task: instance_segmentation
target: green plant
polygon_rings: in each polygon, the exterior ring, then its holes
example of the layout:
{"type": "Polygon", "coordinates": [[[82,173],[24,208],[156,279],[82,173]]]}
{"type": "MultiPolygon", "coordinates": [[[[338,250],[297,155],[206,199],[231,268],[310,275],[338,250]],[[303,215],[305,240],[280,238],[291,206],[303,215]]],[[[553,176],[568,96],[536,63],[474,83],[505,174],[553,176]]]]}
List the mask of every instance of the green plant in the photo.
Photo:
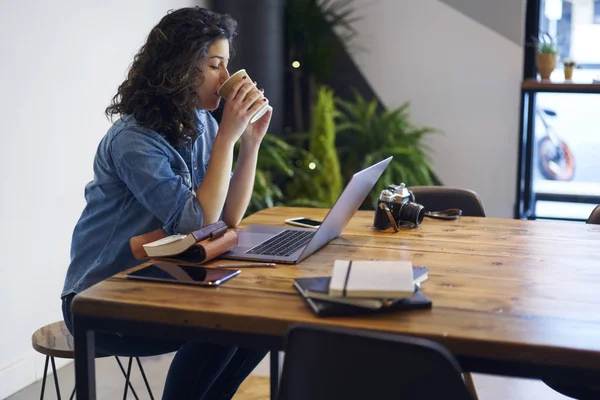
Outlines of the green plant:
{"type": "Polygon", "coordinates": [[[558,54],[558,48],[553,38],[547,33],[545,32],[540,35],[540,38],[532,37],[534,43],[535,43],[537,51],[542,54],[549,54],[553,55],[558,54]]]}
{"type": "Polygon", "coordinates": [[[336,132],[335,118],[337,114],[334,95],[333,91],[325,87],[320,87],[318,92],[317,101],[315,105],[311,129],[309,133],[296,133],[287,135],[286,139],[297,146],[303,148],[308,147],[307,158],[302,163],[303,167],[309,166],[303,172],[299,179],[294,179],[286,188],[285,193],[288,205],[323,207],[331,207],[340,195],[343,187],[343,179],[341,174],[338,156],[335,146],[336,132]]]}
{"type": "Polygon", "coordinates": [[[286,0],[285,7],[285,37],[288,65],[299,62],[296,66],[289,69],[292,81],[292,99],[294,115],[294,129],[301,132],[305,131],[304,124],[312,120],[312,113],[311,106],[316,102],[317,86],[325,81],[332,72],[332,65],[339,49],[339,44],[348,48],[356,33],[352,25],[357,19],[354,15],[353,0],[286,0]],[[307,120],[305,121],[305,107],[307,107],[307,120]]]}
{"type": "MultiPolygon", "coordinates": [[[[259,151],[257,163],[255,181],[253,191],[246,215],[251,214],[265,208],[286,204],[286,197],[280,188],[289,181],[303,182],[310,179],[306,171],[308,169],[304,164],[305,160],[313,160],[307,150],[289,144],[282,139],[272,135],[267,134],[264,138],[259,151]]],[[[236,161],[239,150],[239,144],[236,148],[236,161]]]]}
{"type": "Polygon", "coordinates": [[[343,184],[338,155],[335,147],[336,135],[336,127],[335,123],[336,111],[333,91],[325,87],[321,87],[318,92],[317,102],[315,106],[313,117],[313,122],[309,139],[309,152],[320,165],[318,172],[313,178],[311,182],[314,189],[313,198],[329,206],[333,205],[341,193],[343,184]]]}
{"type": "Polygon", "coordinates": [[[289,51],[288,58],[290,63],[295,60],[301,60],[309,74],[314,77],[317,83],[321,83],[331,74],[331,63],[335,56],[337,48],[336,44],[338,40],[347,46],[357,33],[351,25],[358,19],[354,15],[353,0],[287,0],[285,5],[286,21],[286,39],[289,51]]]}
{"type": "Polygon", "coordinates": [[[364,207],[374,208],[381,190],[390,184],[397,184],[404,182],[409,186],[434,184],[431,165],[428,155],[431,149],[423,140],[426,135],[436,132],[433,128],[425,127],[417,127],[411,123],[408,113],[409,103],[405,103],[398,108],[386,111],[378,111],[376,99],[368,101],[355,91],[354,102],[337,99],[337,103],[341,112],[338,125],[338,151],[344,179],[348,181],[355,172],[390,156],[395,157],[384,172],[377,185],[370,193],[364,207]]]}

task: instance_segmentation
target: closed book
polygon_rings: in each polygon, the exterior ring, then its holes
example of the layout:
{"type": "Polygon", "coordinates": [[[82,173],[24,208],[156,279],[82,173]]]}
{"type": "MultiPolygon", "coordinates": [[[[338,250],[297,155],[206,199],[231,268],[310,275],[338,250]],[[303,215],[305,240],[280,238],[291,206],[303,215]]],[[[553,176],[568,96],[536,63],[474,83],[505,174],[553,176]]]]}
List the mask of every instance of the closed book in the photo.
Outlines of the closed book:
{"type": "MultiPolygon", "coordinates": [[[[295,280],[294,284],[299,285],[309,298],[323,300],[342,304],[346,304],[373,309],[378,309],[389,303],[392,299],[376,298],[363,298],[337,297],[329,296],[329,287],[331,278],[327,275],[322,277],[300,278],[295,280]]],[[[413,281],[415,285],[419,285],[428,279],[428,268],[413,266],[413,281]]]]}
{"type": "Polygon", "coordinates": [[[158,230],[134,237],[130,239],[130,247],[133,254],[137,259],[142,259],[151,258],[169,261],[192,263],[202,263],[213,259],[221,255],[235,247],[238,242],[238,236],[236,230],[228,230],[224,222],[220,221],[206,226],[187,235],[175,235],[167,236],[163,230],[158,230]]]}
{"type": "Polygon", "coordinates": [[[222,221],[218,221],[186,235],[171,235],[143,244],[143,248],[148,257],[167,257],[176,255],[182,253],[198,242],[200,242],[211,237],[219,237],[227,231],[227,225],[222,221]]]}
{"type": "Polygon", "coordinates": [[[306,293],[298,283],[294,281],[294,286],[306,302],[310,309],[319,317],[351,316],[355,316],[384,313],[401,311],[431,309],[432,307],[432,301],[420,291],[414,292],[412,297],[392,300],[381,307],[376,309],[357,306],[349,304],[344,304],[318,299],[308,297],[306,293]]]}
{"type": "Polygon", "coordinates": [[[412,262],[408,261],[369,261],[335,260],[328,294],[333,297],[362,298],[411,298],[415,290],[415,285],[413,273],[412,262]]]}
{"type": "Polygon", "coordinates": [[[232,230],[229,230],[222,235],[214,239],[206,239],[196,243],[181,253],[172,256],[164,257],[153,257],[153,258],[167,261],[193,263],[197,264],[206,262],[215,258],[234,248],[238,243],[238,235],[236,231],[232,230]]]}

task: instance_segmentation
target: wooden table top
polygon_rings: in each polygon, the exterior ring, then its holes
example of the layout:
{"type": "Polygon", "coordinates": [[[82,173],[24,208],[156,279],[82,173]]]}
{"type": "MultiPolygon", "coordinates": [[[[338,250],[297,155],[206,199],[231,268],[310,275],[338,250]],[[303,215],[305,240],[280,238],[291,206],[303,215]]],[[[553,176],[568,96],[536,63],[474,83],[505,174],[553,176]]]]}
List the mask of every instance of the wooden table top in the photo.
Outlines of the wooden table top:
{"type": "MultiPolygon", "coordinates": [[[[436,340],[458,355],[515,362],[532,361],[554,366],[600,369],[600,230],[600,226],[569,222],[531,221],[489,218],[462,217],[457,222],[425,219],[420,228],[397,232],[379,232],[372,229],[373,211],[358,211],[340,237],[297,265],[280,265],[276,268],[243,269],[241,274],[216,289],[129,280],[120,274],[96,285],[78,295],[73,303],[76,314],[283,336],[290,324],[298,322],[369,329],[415,335],[436,340]],[[432,299],[433,309],[356,317],[317,318],[292,286],[293,278],[329,275],[335,259],[402,259],[429,268],[429,280],[422,285],[423,292],[432,299]]],[[[264,210],[245,219],[241,227],[256,223],[281,225],[285,218],[300,216],[322,219],[329,210],[296,208],[274,208],[264,210]]]]}

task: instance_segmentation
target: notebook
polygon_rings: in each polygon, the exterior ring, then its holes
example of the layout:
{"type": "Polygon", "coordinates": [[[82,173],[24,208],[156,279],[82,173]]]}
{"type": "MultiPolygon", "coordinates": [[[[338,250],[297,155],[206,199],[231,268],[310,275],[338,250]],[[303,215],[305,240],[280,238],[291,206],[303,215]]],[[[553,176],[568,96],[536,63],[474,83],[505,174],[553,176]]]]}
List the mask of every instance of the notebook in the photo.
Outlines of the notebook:
{"type": "Polygon", "coordinates": [[[415,290],[412,262],[408,261],[369,261],[335,260],[329,290],[329,295],[335,297],[368,298],[411,298],[415,290]]]}
{"type": "Polygon", "coordinates": [[[130,238],[130,249],[135,258],[140,259],[152,258],[167,261],[194,263],[203,263],[219,256],[236,246],[238,242],[238,236],[235,230],[228,228],[221,220],[202,228],[187,235],[173,235],[169,236],[161,229],[130,238]]]}
{"type": "Polygon", "coordinates": [[[398,311],[417,310],[429,309],[432,308],[432,301],[419,290],[415,292],[411,298],[397,299],[391,301],[380,308],[375,309],[346,304],[311,298],[310,299],[300,285],[295,282],[294,286],[306,302],[312,311],[319,317],[350,316],[361,315],[365,315],[398,311]]]}
{"type": "MultiPolygon", "coordinates": [[[[298,291],[303,292],[310,298],[343,304],[347,304],[355,306],[373,309],[378,309],[389,303],[394,299],[376,298],[366,298],[334,297],[329,295],[329,288],[331,277],[327,276],[322,277],[300,278],[295,280],[294,285],[299,285],[298,291]]],[[[424,267],[413,266],[413,282],[417,287],[428,279],[428,269],[424,267]]]]}
{"type": "Polygon", "coordinates": [[[209,238],[219,237],[226,233],[228,229],[223,221],[218,221],[186,235],[177,234],[168,236],[142,244],[143,249],[149,257],[165,257],[174,256],[182,253],[189,249],[194,245],[209,238]]]}

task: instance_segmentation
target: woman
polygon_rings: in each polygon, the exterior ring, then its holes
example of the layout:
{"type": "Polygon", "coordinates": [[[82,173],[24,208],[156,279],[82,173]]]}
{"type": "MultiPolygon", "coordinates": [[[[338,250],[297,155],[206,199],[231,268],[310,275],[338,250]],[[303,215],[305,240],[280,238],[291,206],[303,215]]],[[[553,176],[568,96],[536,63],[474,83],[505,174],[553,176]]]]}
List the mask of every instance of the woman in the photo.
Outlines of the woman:
{"type": "MultiPolygon", "coordinates": [[[[146,42],[135,57],[127,78],[121,85],[106,112],[107,116],[120,116],[100,142],[94,161],[94,179],[85,188],[86,206],[73,232],[70,264],[62,293],[64,320],[72,333],[71,302],[75,294],[102,280],[139,263],[132,255],[128,244],[131,237],[161,228],[168,234],[187,233],[221,219],[229,226],[236,226],[243,217],[252,192],[259,146],[268,128],[272,110],[252,125],[248,123],[256,108],[250,105],[263,94],[246,95],[255,85],[242,79],[233,89],[232,95],[225,105],[220,127],[208,111],[216,109],[221,101],[217,91],[229,75],[227,68],[230,56],[230,45],[236,33],[236,22],[228,17],[195,6],[168,13],[150,33],[146,42]],[[235,172],[231,175],[235,144],[241,137],[241,145],[235,172]]],[[[98,352],[124,356],[148,356],[177,351],[167,376],[163,399],[230,399],[241,383],[265,355],[265,351],[228,347],[204,343],[146,339],[99,333],[95,337],[98,352]]]]}

